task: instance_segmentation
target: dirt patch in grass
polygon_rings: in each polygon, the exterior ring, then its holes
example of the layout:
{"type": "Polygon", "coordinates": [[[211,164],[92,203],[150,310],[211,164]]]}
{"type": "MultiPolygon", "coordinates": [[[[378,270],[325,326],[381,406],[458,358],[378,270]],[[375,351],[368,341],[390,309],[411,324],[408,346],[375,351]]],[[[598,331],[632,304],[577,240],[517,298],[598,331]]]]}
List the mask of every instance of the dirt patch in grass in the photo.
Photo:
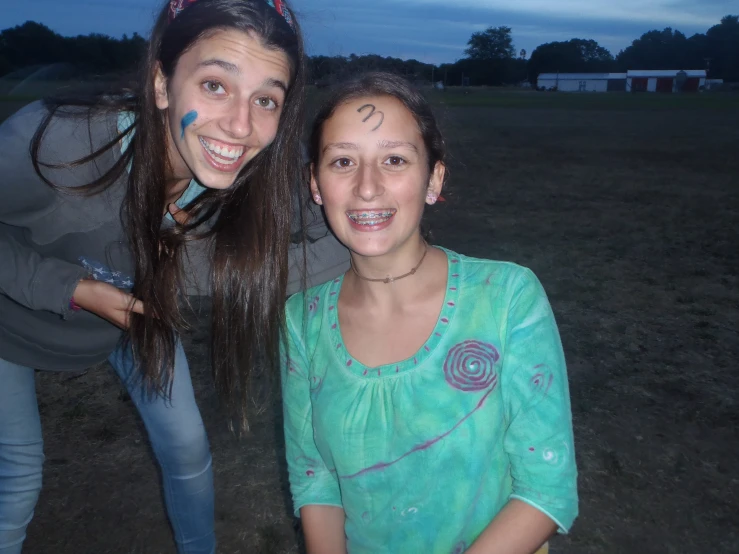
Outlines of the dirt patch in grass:
{"type": "MultiPolygon", "coordinates": [[[[581,514],[570,536],[553,539],[553,553],[736,553],[739,482],[731,469],[739,457],[737,392],[739,388],[739,257],[736,239],[739,226],[739,116],[735,110],[586,110],[542,107],[538,101],[526,110],[491,106],[439,107],[452,157],[447,203],[434,205],[427,218],[435,242],[473,256],[510,260],[532,268],[546,287],[558,320],[568,360],[580,480],[581,514]]],[[[81,375],[39,373],[38,382],[47,453],[44,488],[25,548],[31,553],[165,553],[174,551],[161,500],[156,469],[135,410],[110,371],[101,366],[81,375]]],[[[254,417],[253,433],[239,441],[228,432],[208,375],[205,326],[200,324],[185,340],[197,394],[213,448],[220,553],[292,553],[300,550],[286,490],[279,417],[273,404],[254,417]]]]}

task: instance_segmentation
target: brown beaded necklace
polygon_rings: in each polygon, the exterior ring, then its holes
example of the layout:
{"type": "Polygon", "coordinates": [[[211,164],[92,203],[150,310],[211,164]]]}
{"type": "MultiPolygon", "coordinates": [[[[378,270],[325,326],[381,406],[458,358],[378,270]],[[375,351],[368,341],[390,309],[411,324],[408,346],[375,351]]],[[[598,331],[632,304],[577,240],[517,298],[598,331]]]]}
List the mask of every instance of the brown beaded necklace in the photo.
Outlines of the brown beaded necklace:
{"type": "Polygon", "coordinates": [[[353,263],[353,261],[350,256],[350,262],[353,272],[361,279],[371,282],[381,282],[387,284],[415,274],[423,262],[429,249],[425,239],[424,241],[424,252],[417,265],[408,272],[402,275],[395,277],[388,276],[384,278],[369,278],[362,275],[357,271],[353,263]]]}

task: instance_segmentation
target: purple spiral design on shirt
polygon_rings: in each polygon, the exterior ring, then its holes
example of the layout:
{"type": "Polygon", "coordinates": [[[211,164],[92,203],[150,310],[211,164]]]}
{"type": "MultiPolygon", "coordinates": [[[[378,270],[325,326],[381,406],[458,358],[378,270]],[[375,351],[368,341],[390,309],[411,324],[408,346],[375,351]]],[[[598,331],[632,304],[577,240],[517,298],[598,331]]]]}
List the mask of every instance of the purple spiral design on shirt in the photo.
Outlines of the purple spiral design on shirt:
{"type": "Polygon", "coordinates": [[[546,365],[541,364],[534,367],[537,372],[531,377],[530,382],[533,391],[539,395],[546,396],[551,388],[554,378],[554,376],[546,365]]]}
{"type": "Polygon", "coordinates": [[[310,390],[310,394],[313,396],[319,393],[323,386],[323,378],[318,376],[313,376],[310,380],[309,386],[310,390]]]}
{"type": "Polygon", "coordinates": [[[495,347],[490,344],[474,340],[467,340],[452,347],[449,351],[443,367],[446,380],[450,386],[466,392],[478,391],[487,389],[496,384],[498,377],[494,364],[501,358],[495,347]]]}

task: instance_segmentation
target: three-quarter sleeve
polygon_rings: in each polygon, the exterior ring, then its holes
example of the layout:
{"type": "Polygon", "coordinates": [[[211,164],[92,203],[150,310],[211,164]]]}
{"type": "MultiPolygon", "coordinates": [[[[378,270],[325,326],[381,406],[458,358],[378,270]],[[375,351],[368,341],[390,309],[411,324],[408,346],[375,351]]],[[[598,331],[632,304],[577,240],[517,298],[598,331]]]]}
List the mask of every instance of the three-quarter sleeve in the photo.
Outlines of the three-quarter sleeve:
{"type": "Polygon", "coordinates": [[[310,390],[310,365],[304,343],[295,331],[294,321],[301,321],[300,315],[291,318],[290,307],[302,303],[303,295],[298,293],[288,304],[287,329],[282,345],[281,375],[286,452],[290,486],[294,505],[295,515],[299,516],[300,508],[307,505],[317,505],[342,506],[340,490],[336,473],[327,466],[318,450],[314,438],[313,414],[310,390]]]}
{"type": "Polygon", "coordinates": [[[511,496],[529,504],[546,514],[558,525],[560,532],[567,533],[578,513],[577,479],[568,382],[564,355],[556,323],[543,287],[533,273],[526,269],[519,273],[510,302],[505,335],[505,351],[502,370],[502,389],[507,427],[504,445],[510,460],[513,488],[511,496]]]}

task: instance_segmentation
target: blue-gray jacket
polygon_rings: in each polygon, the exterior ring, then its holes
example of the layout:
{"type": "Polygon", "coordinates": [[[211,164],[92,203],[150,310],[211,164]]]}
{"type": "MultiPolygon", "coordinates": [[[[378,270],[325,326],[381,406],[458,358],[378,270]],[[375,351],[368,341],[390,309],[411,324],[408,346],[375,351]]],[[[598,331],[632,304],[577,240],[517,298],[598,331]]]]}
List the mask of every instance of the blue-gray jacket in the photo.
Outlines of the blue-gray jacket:
{"type": "MultiPolygon", "coordinates": [[[[122,333],[119,329],[96,315],[85,311],[74,312],[69,309],[69,301],[80,279],[88,275],[125,289],[132,287],[133,266],[122,226],[120,210],[126,187],[127,173],[102,193],[92,196],[69,194],[55,190],[38,177],[31,163],[29,143],[46,112],[42,102],[36,102],[22,109],[0,125],[0,236],[0,358],[20,365],[47,370],[76,370],[104,361],[116,345],[122,333]]],[[[55,117],[46,131],[39,158],[46,163],[70,162],[85,157],[117,136],[117,121],[115,115],[101,115],[92,118],[89,125],[86,114],[77,118],[55,117]]],[[[321,214],[308,213],[308,285],[331,279],[348,268],[348,253],[327,230],[321,214]]],[[[45,176],[58,187],[74,187],[89,183],[112,165],[121,154],[115,147],[90,163],[71,169],[42,169],[45,176]]],[[[185,269],[189,294],[207,294],[209,269],[203,241],[195,241],[188,249],[190,262],[185,269]]],[[[290,255],[291,266],[289,292],[297,290],[301,281],[298,269],[302,266],[302,245],[294,245],[290,255]]]]}

